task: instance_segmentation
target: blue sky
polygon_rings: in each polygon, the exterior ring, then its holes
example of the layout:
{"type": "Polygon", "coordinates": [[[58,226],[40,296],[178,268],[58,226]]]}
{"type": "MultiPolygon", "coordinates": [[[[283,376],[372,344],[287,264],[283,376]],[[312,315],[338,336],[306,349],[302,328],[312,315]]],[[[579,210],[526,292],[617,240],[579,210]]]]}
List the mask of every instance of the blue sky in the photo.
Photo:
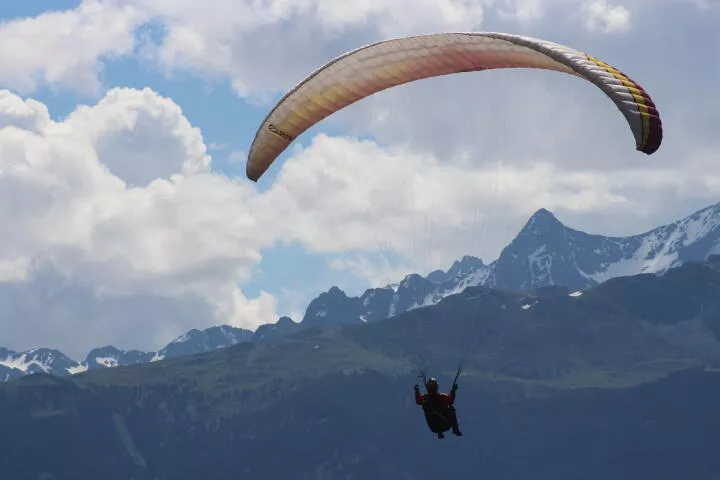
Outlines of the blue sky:
{"type": "Polygon", "coordinates": [[[612,235],[638,233],[717,201],[720,184],[717,86],[720,67],[709,63],[720,39],[717,4],[679,0],[547,0],[506,0],[498,2],[444,0],[356,2],[301,0],[252,7],[251,1],[208,0],[201,5],[170,0],[108,0],[100,2],[14,2],[0,11],[0,59],[6,67],[0,81],[0,164],[7,172],[4,203],[24,206],[1,212],[7,240],[0,248],[0,300],[4,290],[22,288],[33,307],[12,304],[18,319],[0,328],[3,346],[18,350],[45,345],[79,356],[99,344],[152,350],[190,329],[225,323],[250,328],[284,315],[301,316],[308,301],[334,284],[355,295],[365,288],[400,280],[406,272],[448,268],[454,259],[470,253],[491,262],[537,208],[548,208],[572,227],[612,235]],[[277,99],[312,70],[342,52],[378,40],[407,34],[469,30],[503,31],[541,37],[582,49],[616,66],[643,84],[657,102],[666,126],[666,140],[659,154],[641,159],[632,147],[627,127],[607,98],[587,84],[549,72],[490,72],[427,80],[382,92],[345,109],[304,134],[256,185],[244,178],[246,153],[261,121],[277,99]],[[54,306],[43,306],[48,294],[54,306]]]}

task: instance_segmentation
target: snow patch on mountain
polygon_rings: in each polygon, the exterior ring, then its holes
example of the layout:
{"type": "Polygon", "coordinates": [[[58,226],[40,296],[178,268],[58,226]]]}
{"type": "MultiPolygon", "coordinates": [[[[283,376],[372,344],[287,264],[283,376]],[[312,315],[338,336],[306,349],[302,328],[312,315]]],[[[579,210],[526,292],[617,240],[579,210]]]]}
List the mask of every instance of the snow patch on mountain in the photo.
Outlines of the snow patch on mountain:
{"type": "Polygon", "coordinates": [[[88,371],[88,365],[84,363],[80,363],[76,365],[67,369],[69,374],[73,375],[81,373],[88,371]]]}
{"type": "Polygon", "coordinates": [[[117,358],[111,357],[102,357],[100,358],[95,358],[95,362],[100,365],[103,366],[110,368],[111,367],[116,367],[119,363],[117,358]]]}
{"type": "Polygon", "coordinates": [[[24,353],[17,356],[8,356],[3,359],[0,359],[0,364],[8,368],[15,369],[25,372],[27,372],[33,365],[37,365],[41,370],[47,371],[48,367],[42,364],[36,360],[28,358],[28,354],[24,353]]]}
{"type": "Polygon", "coordinates": [[[170,341],[170,345],[183,343],[189,340],[191,336],[192,332],[196,332],[198,330],[194,330],[190,332],[188,332],[178,337],[171,342],[170,341]]]}
{"type": "Polygon", "coordinates": [[[153,362],[155,362],[163,360],[166,357],[158,352],[152,356],[152,357],[150,361],[153,362]]]}

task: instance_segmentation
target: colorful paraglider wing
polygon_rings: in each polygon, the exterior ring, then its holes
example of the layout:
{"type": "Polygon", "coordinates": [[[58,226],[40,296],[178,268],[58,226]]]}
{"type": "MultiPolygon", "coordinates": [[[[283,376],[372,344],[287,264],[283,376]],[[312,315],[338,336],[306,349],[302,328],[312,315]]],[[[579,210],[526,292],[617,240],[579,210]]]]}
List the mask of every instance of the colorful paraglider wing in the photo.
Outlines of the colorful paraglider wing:
{"type": "Polygon", "coordinates": [[[565,46],[539,39],[500,33],[473,32],[469,33],[446,33],[407,37],[380,42],[344,54],[318,69],[287,93],[268,115],[257,132],[250,150],[246,171],[248,178],[255,182],[296,137],[318,122],[335,112],[361,99],[388,88],[421,79],[449,74],[500,68],[538,68],[576,75],[595,84],[611,98],[624,115],[635,137],[637,150],[650,154],[659,148],[662,138],[662,129],[659,115],[651,98],[640,86],[623,73],[595,58],[565,46]]]}

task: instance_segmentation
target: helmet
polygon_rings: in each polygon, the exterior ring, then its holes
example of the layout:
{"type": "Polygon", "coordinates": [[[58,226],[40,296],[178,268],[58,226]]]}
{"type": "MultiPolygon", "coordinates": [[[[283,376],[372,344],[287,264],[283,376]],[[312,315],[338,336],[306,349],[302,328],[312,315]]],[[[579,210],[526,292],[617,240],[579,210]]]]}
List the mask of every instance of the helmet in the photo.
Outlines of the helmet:
{"type": "Polygon", "coordinates": [[[433,378],[430,378],[427,382],[426,387],[429,393],[437,393],[439,385],[437,379],[433,378]]]}

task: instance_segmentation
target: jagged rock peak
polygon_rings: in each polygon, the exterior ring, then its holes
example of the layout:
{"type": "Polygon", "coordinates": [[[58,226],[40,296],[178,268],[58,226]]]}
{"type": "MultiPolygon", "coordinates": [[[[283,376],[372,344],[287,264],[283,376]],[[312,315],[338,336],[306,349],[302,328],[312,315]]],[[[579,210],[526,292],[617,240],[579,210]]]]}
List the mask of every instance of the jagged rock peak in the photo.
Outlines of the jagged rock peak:
{"type": "Polygon", "coordinates": [[[544,208],[541,208],[534,213],[529,219],[521,231],[521,233],[537,233],[551,229],[566,228],[557,218],[553,213],[544,208]]]}

